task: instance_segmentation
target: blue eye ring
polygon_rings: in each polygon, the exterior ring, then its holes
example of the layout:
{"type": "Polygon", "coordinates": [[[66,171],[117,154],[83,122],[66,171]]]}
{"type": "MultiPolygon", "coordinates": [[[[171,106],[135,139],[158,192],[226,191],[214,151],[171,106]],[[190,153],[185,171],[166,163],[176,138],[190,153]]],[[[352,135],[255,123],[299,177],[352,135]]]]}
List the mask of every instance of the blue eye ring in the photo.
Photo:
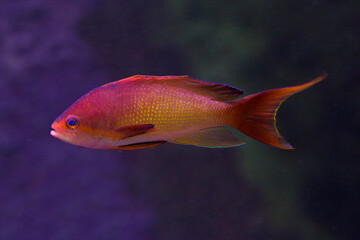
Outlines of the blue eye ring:
{"type": "Polygon", "coordinates": [[[66,125],[69,129],[73,129],[72,130],[78,127],[79,126],[79,122],[75,117],[71,117],[69,118],[68,118],[66,122],[66,125]]]}

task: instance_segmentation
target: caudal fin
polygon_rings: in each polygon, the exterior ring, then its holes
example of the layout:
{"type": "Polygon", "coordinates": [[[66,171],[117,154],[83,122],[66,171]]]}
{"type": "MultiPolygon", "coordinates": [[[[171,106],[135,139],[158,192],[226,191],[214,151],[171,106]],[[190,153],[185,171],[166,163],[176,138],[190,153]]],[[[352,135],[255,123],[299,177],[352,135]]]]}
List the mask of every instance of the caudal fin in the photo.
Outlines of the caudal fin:
{"type": "Polygon", "coordinates": [[[283,149],[294,149],[279,133],[276,127],[276,120],[275,118],[277,110],[283,101],[295,93],[302,91],[323,80],[327,75],[324,71],[319,77],[307,83],[296,86],[269,90],[244,97],[234,102],[234,103],[241,113],[237,117],[237,123],[235,126],[238,130],[260,142],[283,149]]]}

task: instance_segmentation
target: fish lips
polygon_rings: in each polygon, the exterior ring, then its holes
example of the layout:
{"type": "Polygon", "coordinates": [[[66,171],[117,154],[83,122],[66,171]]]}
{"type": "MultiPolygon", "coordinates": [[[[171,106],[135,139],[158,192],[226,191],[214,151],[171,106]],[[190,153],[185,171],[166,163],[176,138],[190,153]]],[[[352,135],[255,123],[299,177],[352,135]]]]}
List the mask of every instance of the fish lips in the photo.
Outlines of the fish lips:
{"type": "Polygon", "coordinates": [[[62,134],[58,131],[56,130],[62,130],[57,128],[59,127],[58,124],[57,125],[56,120],[51,126],[50,136],[51,134],[52,136],[61,140],[63,140],[63,138],[62,134]]]}
{"type": "Polygon", "coordinates": [[[60,137],[58,132],[55,131],[57,130],[52,129],[50,132],[50,134],[54,137],[59,138],[60,137]]]}
{"type": "Polygon", "coordinates": [[[71,140],[67,135],[53,129],[50,131],[50,135],[51,135],[56,138],[60,140],[68,143],[73,144],[71,140]]]}

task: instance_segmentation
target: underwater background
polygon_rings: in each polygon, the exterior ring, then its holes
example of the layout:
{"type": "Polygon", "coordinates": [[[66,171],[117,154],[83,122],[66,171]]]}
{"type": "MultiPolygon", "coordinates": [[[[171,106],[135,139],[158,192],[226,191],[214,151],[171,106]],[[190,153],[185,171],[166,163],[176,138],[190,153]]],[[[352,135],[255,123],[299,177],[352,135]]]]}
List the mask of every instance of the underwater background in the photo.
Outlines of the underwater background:
{"type": "Polygon", "coordinates": [[[360,1],[314,0],[310,1],[260,0],[231,1],[227,0],[135,0],[71,0],[57,1],[35,0],[1,0],[0,12],[0,239],[52,239],[193,240],[284,239],[288,240],[359,239],[360,205],[360,1]],[[289,151],[277,149],[243,136],[246,145],[227,149],[211,149],[169,144],[150,149],[131,151],[116,151],[84,149],[64,143],[50,136],[50,125],[56,117],[82,95],[100,85],[136,74],[157,75],[189,75],[194,78],[231,85],[244,90],[245,95],[269,89],[300,84],[317,77],[324,69],[329,75],[323,82],[288,99],[279,110],[277,123],[280,133],[297,149],[289,151]]]}

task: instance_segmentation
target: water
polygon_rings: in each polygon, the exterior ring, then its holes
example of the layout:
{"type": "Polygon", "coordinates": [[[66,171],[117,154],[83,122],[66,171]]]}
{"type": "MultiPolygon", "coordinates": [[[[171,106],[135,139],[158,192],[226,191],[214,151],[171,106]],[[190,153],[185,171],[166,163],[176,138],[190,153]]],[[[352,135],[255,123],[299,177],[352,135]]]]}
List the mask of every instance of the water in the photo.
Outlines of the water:
{"type": "Polygon", "coordinates": [[[143,240],[212,239],[285,239],[289,240],[326,239],[357,239],[359,234],[359,134],[359,50],[360,31],[357,24],[360,5],[355,1],[308,1],[296,2],[262,1],[154,1],[129,1],[83,0],[60,2],[39,0],[21,1],[5,0],[0,9],[0,97],[0,239],[139,239],[143,240]],[[84,149],[66,144],[50,136],[50,124],[59,114],[84,93],[107,82],[138,74],[161,75],[188,75],[202,80],[225,83],[243,89],[246,95],[271,88],[295,85],[313,79],[325,69],[330,75],[324,82],[292,97],[283,104],[278,113],[278,129],[296,149],[289,152],[269,147],[243,136],[246,145],[230,149],[210,149],[168,144],[156,148],[136,151],[108,151],[84,149]]]}

